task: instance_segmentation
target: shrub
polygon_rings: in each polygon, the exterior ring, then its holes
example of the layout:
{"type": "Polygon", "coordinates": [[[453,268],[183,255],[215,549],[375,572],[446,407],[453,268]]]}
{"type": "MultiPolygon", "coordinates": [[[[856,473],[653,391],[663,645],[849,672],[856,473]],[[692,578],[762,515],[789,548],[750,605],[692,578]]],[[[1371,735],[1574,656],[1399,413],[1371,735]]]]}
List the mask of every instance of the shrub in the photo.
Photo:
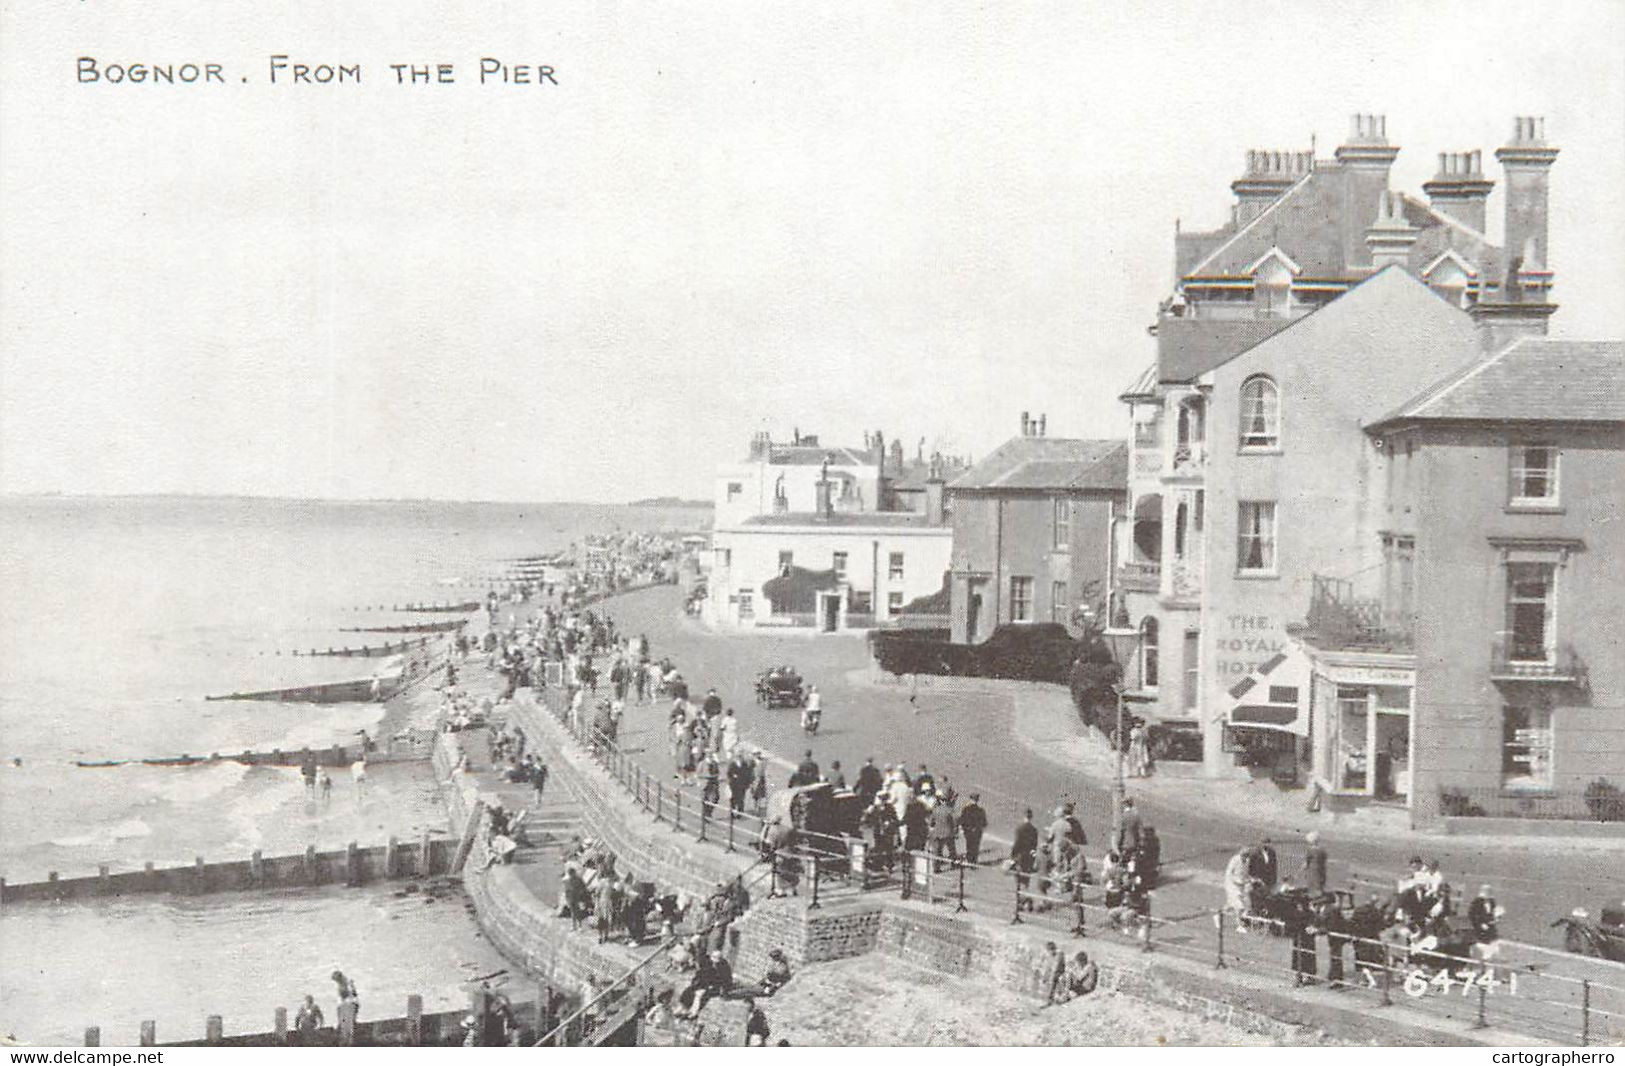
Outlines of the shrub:
{"type": "Polygon", "coordinates": [[[1441,812],[1446,816],[1455,817],[1484,817],[1486,813],[1485,809],[1474,802],[1465,790],[1454,788],[1442,788],[1440,795],[1441,812]]]}
{"type": "Polygon", "coordinates": [[[1584,792],[1584,801],[1593,818],[1600,822],[1625,821],[1625,792],[1607,780],[1599,778],[1588,784],[1584,792]]]}

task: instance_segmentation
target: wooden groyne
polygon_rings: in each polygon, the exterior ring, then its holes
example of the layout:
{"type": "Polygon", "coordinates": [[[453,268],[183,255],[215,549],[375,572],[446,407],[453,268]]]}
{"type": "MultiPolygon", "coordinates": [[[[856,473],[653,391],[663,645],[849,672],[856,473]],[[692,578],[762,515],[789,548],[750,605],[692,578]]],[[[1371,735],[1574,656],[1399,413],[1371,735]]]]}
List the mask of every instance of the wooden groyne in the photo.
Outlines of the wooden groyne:
{"type": "MultiPolygon", "coordinates": [[[[291,1030],[288,1007],[275,1007],[270,1030],[225,1036],[225,1019],[220,1015],[207,1015],[202,1039],[159,1042],[155,1021],[141,1021],[136,1040],[129,1046],[170,1047],[395,1046],[442,1046],[462,1043],[462,1021],[467,1015],[483,1016],[485,990],[471,991],[469,1006],[453,1010],[424,1013],[422,995],[408,995],[403,1015],[354,1023],[342,1018],[339,1025],[325,1026],[310,1034],[291,1030]]],[[[552,1015],[546,1014],[550,997],[545,985],[534,990],[533,998],[510,1001],[515,1019],[539,1033],[551,1028],[552,1015]]],[[[100,1026],[85,1029],[84,1047],[102,1047],[103,1032],[100,1026]]],[[[551,997],[557,1011],[558,996],[551,997]]]]}
{"type": "Polygon", "coordinates": [[[278,689],[246,691],[204,696],[206,701],[260,701],[326,703],[359,702],[376,702],[386,700],[393,696],[399,684],[399,679],[385,679],[376,684],[373,678],[352,680],[278,689]]]}
{"type": "Polygon", "coordinates": [[[324,767],[345,767],[365,756],[370,763],[383,763],[427,760],[432,757],[435,731],[413,729],[388,739],[385,744],[367,749],[363,744],[335,745],[323,748],[275,749],[268,751],[244,751],[233,754],[212,753],[206,756],[186,754],[166,757],[114,760],[76,760],[74,766],[95,769],[134,765],[183,767],[218,762],[235,762],[252,766],[300,767],[308,763],[324,767]]]}
{"type": "Polygon", "coordinates": [[[192,865],[158,867],[148,862],[142,870],[114,873],[104,864],[94,876],[62,878],[53,870],[44,881],[10,884],[0,878],[0,903],[78,900],[164,892],[187,894],[338,885],[356,887],[381,880],[420,879],[449,873],[458,841],[425,833],[418,841],[402,843],[392,836],[385,845],[364,847],[353,842],[341,851],[319,851],[312,845],[302,854],[266,857],[258,849],[246,860],[209,863],[200,855],[192,865]]]}
{"type": "Polygon", "coordinates": [[[418,639],[384,643],[379,645],[368,645],[335,647],[330,646],[325,649],[292,650],[290,654],[294,657],[386,657],[423,647],[432,640],[433,636],[425,636],[418,639]]]}
{"type": "Polygon", "coordinates": [[[385,633],[438,633],[455,631],[467,625],[469,620],[463,619],[394,625],[340,627],[340,632],[362,633],[366,632],[385,633]]]}

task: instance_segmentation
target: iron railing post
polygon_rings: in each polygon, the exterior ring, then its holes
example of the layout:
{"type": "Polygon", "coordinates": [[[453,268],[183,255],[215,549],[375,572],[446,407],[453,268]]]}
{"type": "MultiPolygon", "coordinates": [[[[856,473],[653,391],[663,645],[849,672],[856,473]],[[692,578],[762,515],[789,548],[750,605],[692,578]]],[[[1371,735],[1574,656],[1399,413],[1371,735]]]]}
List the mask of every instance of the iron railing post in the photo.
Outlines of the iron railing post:
{"type": "Polygon", "coordinates": [[[707,826],[709,819],[709,813],[710,805],[706,802],[702,796],[700,808],[700,820],[699,833],[697,840],[703,843],[707,838],[707,826]]]}
{"type": "Polygon", "coordinates": [[[737,812],[730,803],[729,809],[727,842],[726,849],[730,853],[735,852],[735,824],[737,812]]]}
{"type": "Polygon", "coordinates": [[[968,909],[965,903],[965,866],[961,864],[958,868],[958,898],[955,913],[967,912],[968,909]]]}
{"type": "Polygon", "coordinates": [[[1224,954],[1225,914],[1221,911],[1215,914],[1217,933],[1217,940],[1216,969],[1227,969],[1224,954]]]}
{"type": "Polygon", "coordinates": [[[659,821],[663,819],[664,793],[663,783],[657,780],[656,783],[656,795],[655,820],[659,821]]]}
{"type": "Polygon", "coordinates": [[[674,789],[674,809],[673,832],[681,831],[682,805],[682,793],[680,789],[674,789]]]}
{"type": "Polygon", "coordinates": [[[1478,984],[1478,1000],[1476,1010],[1476,1017],[1472,1028],[1479,1029],[1487,1028],[1486,1011],[1487,983],[1481,980],[1478,984]]]}
{"type": "Polygon", "coordinates": [[[1014,878],[1014,911],[1011,924],[1023,924],[1023,920],[1021,916],[1021,875],[1018,868],[1014,878]]]}
{"type": "Polygon", "coordinates": [[[821,909],[819,897],[820,883],[820,863],[818,854],[815,850],[812,855],[812,898],[808,910],[821,909]]]}
{"type": "Polygon", "coordinates": [[[1591,1007],[1591,983],[1589,979],[1582,979],[1581,1037],[1580,1042],[1581,1046],[1589,1046],[1590,1019],[1591,1007]]]}

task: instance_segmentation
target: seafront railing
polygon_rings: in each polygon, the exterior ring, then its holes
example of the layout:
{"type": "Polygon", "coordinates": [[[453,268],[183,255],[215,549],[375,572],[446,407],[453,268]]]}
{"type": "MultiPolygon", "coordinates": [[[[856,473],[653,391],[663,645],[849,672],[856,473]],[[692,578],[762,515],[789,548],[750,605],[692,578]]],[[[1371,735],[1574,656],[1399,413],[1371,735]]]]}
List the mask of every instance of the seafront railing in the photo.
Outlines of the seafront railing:
{"type": "Polygon", "coordinates": [[[1099,937],[1256,979],[1323,985],[1366,996],[1342,1001],[1357,1009],[1384,1008],[1403,1001],[1434,1019],[1456,1020],[1474,1029],[1498,1028],[1564,1043],[1615,1042],[1625,1038],[1625,967],[1606,962],[1608,979],[1555,973],[1550,969],[1455,954],[1437,946],[1422,947],[1316,928],[1312,953],[1286,922],[1211,908],[1170,916],[1151,914],[1151,892],[1137,911],[1084,878],[970,864],[954,856],[920,849],[877,854],[861,838],[799,831],[794,846],[774,849],[763,837],[769,823],[760,809],[738,810],[722,799],[695,801],[690,787],[668,785],[607,735],[547,700],[540,703],[644,811],[701,844],[733,851],[748,847],[761,850],[775,894],[806,891],[811,910],[832,894],[896,893],[897,898],[1047,929],[1078,939],[1099,937]],[[1331,941],[1337,942],[1338,974],[1331,974],[1331,941]]]}

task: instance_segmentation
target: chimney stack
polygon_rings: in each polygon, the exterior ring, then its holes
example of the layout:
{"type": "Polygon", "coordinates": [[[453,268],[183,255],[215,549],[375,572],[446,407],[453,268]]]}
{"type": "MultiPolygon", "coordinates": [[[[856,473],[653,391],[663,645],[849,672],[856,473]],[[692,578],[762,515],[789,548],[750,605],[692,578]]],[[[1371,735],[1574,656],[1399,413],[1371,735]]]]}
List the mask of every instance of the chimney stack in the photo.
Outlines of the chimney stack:
{"type": "Polygon", "coordinates": [[[1508,282],[1513,282],[1514,260],[1528,261],[1531,240],[1534,261],[1543,271],[1550,263],[1548,240],[1548,194],[1549,172],[1560,150],[1546,144],[1544,133],[1544,117],[1516,117],[1512,143],[1497,149],[1495,154],[1505,172],[1505,228],[1504,245],[1508,259],[1508,282]]]}
{"type": "Polygon", "coordinates": [[[1384,190],[1378,194],[1377,216],[1372,226],[1366,230],[1365,240],[1374,271],[1390,265],[1407,266],[1412,247],[1418,239],[1419,232],[1404,216],[1401,195],[1384,190]]]}
{"type": "MultiPolygon", "coordinates": [[[[1388,191],[1390,168],[1400,148],[1388,144],[1385,115],[1352,115],[1350,135],[1346,143],[1336,148],[1334,155],[1345,171],[1346,204],[1376,204],[1380,193],[1388,191]]],[[[1344,223],[1344,262],[1348,266],[1366,265],[1370,260],[1369,248],[1360,228],[1344,223]]]]}
{"type": "Polygon", "coordinates": [[[1040,414],[1037,425],[1036,436],[1042,437],[1046,435],[1047,429],[1047,414],[1040,414]]]}
{"type": "Polygon", "coordinates": [[[1031,435],[1031,426],[1030,413],[1024,410],[1021,414],[1021,436],[1026,437],[1031,435]]]}
{"type": "Polygon", "coordinates": [[[1233,223],[1237,230],[1254,220],[1294,184],[1314,168],[1313,152],[1250,150],[1246,152],[1244,175],[1230,184],[1238,202],[1233,209],[1233,223]]]}
{"type": "Polygon", "coordinates": [[[1481,234],[1485,232],[1487,198],[1495,184],[1483,176],[1480,150],[1472,150],[1458,153],[1438,153],[1439,172],[1422,187],[1434,209],[1453,218],[1481,234]]]}
{"type": "Polygon", "coordinates": [[[925,485],[925,492],[927,524],[933,526],[941,526],[944,521],[944,499],[945,483],[943,463],[940,453],[933,453],[925,485]]]}

